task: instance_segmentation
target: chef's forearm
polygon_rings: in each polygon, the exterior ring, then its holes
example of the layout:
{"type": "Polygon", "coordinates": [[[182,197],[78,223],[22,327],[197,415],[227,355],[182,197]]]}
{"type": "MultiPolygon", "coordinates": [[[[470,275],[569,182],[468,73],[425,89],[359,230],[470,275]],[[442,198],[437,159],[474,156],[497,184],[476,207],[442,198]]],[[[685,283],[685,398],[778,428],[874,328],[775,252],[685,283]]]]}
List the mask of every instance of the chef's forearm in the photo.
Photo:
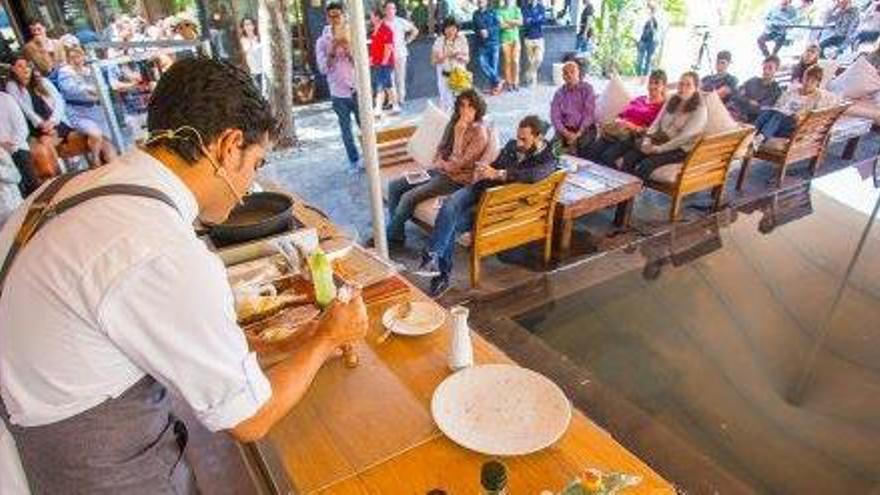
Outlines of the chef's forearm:
{"type": "Polygon", "coordinates": [[[258,411],[254,416],[243,421],[229,432],[237,440],[243,442],[253,442],[263,437],[275,423],[288,414],[303,396],[321,367],[332,350],[332,346],[322,339],[311,339],[295,351],[292,356],[271,368],[267,374],[272,390],[272,396],[258,411]]]}

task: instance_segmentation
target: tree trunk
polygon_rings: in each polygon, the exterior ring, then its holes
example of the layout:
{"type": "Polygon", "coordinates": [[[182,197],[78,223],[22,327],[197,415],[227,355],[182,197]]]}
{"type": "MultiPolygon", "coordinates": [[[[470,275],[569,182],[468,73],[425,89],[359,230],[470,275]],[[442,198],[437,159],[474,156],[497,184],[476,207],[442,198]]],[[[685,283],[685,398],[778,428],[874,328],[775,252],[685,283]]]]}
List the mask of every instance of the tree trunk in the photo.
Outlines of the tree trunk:
{"type": "Polygon", "coordinates": [[[276,148],[290,148],[296,144],[296,139],[293,115],[292,57],[291,38],[289,27],[287,23],[288,18],[285,0],[260,0],[259,20],[261,37],[264,49],[264,60],[268,60],[267,80],[269,100],[281,124],[281,128],[275,143],[276,148]]]}

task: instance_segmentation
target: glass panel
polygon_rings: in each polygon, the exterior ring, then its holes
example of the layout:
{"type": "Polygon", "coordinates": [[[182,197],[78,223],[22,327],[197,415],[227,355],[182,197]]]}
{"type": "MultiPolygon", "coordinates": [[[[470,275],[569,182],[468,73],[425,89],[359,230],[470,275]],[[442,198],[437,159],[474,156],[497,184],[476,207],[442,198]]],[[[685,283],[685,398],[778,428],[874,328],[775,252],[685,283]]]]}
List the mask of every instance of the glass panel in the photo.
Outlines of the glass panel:
{"type": "Polygon", "coordinates": [[[880,249],[880,231],[876,216],[880,198],[870,166],[853,167],[759,198],[731,212],[677,225],[671,230],[628,249],[610,252],[481,304],[479,319],[493,340],[523,363],[553,377],[566,388],[573,402],[667,478],[691,493],[869,493],[880,484],[880,464],[876,463],[880,438],[880,249]]]}

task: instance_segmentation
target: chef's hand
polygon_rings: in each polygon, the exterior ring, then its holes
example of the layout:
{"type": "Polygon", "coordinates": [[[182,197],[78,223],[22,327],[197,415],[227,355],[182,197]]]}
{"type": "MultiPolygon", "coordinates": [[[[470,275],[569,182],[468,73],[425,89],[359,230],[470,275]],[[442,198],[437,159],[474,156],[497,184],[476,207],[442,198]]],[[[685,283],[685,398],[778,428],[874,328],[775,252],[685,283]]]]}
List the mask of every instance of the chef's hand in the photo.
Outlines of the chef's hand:
{"type": "Polygon", "coordinates": [[[360,291],[355,291],[349,301],[343,302],[337,299],[325,310],[317,325],[315,333],[316,338],[326,343],[326,348],[330,356],[335,354],[335,350],[344,344],[352,343],[361,340],[365,337],[368,327],[368,318],[366,308],[360,291]]]}

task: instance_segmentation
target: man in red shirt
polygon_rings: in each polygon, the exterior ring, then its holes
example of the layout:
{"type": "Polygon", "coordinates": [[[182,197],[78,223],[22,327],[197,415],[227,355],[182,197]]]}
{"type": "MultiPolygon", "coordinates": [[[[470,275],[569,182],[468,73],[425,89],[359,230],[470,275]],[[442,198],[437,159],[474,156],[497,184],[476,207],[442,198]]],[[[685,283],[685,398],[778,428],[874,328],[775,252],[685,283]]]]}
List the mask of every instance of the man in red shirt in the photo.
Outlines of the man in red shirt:
{"type": "Polygon", "coordinates": [[[399,111],[395,89],[393,83],[394,61],[394,35],[392,30],[383,20],[381,14],[374,11],[371,15],[371,21],[373,28],[371,36],[370,55],[370,61],[374,69],[374,88],[376,92],[375,103],[375,116],[382,118],[386,95],[393,110],[399,111]]]}

